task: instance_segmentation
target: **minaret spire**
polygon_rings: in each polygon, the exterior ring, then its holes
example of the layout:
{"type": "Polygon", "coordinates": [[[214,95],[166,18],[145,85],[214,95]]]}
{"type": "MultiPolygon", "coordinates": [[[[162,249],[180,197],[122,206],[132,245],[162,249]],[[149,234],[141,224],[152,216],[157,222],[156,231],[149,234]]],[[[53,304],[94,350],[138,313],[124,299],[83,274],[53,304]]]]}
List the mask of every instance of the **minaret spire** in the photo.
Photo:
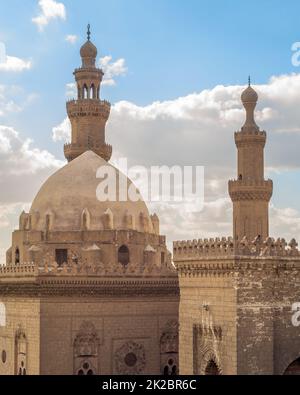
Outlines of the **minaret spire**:
{"type": "Polygon", "coordinates": [[[80,53],[82,60],[82,66],[76,69],[74,73],[77,86],[77,100],[72,100],[67,103],[67,110],[72,128],[72,138],[70,144],[66,144],[64,148],[65,156],[69,162],[89,150],[93,151],[107,161],[111,158],[112,151],[112,147],[105,142],[105,127],[110,114],[110,103],[100,99],[100,92],[102,79],[104,74],[103,71],[96,67],[97,49],[90,39],[91,34],[90,29],[90,24],[88,24],[87,31],[87,41],[81,48],[80,53]]]}
{"type": "Polygon", "coordinates": [[[246,113],[246,119],[245,123],[239,132],[235,133],[235,141],[238,151],[238,169],[237,180],[229,182],[229,193],[233,203],[233,231],[235,240],[241,240],[246,236],[251,242],[257,235],[264,239],[269,236],[269,221],[268,208],[273,189],[273,184],[271,180],[265,180],[264,175],[264,149],[266,141],[266,132],[260,130],[255,121],[255,109],[258,99],[258,95],[251,85],[251,80],[249,76],[248,86],[243,92],[241,97],[246,113]]]}
{"type": "Polygon", "coordinates": [[[87,29],[87,37],[88,41],[90,41],[91,33],[90,28],[90,24],[88,24],[87,29]]]}

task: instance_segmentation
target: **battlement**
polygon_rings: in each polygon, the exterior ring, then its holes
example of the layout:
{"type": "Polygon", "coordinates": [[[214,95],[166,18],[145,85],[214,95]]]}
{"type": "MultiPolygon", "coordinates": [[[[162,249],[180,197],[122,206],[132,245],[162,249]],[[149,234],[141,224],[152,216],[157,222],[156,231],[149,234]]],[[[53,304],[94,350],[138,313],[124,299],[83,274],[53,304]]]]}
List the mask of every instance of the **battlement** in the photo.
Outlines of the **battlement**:
{"type": "Polygon", "coordinates": [[[226,238],[221,238],[187,241],[177,241],[173,243],[173,253],[174,261],[193,260],[197,260],[209,257],[223,257],[246,256],[261,256],[265,257],[269,256],[280,257],[291,257],[300,259],[300,253],[298,249],[298,245],[295,239],[293,239],[288,243],[283,239],[279,238],[276,240],[273,238],[268,238],[263,242],[260,237],[256,237],[251,243],[245,238],[239,242],[234,242],[233,238],[230,237],[226,238]]]}
{"type": "Polygon", "coordinates": [[[159,265],[155,264],[144,264],[137,262],[133,262],[125,266],[119,263],[105,265],[101,262],[98,263],[85,261],[78,261],[80,262],[71,261],[60,266],[55,262],[45,260],[42,262],[36,263],[32,262],[26,263],[22,263],[17,265],[13,264],[9,264],[4,266],[0,266],[0,282],[6,278],[20,278],[53,276],[58,277],[143,277],[177,277],[177,273],[175,268],[171,263],[167,263],[159,265]]]}

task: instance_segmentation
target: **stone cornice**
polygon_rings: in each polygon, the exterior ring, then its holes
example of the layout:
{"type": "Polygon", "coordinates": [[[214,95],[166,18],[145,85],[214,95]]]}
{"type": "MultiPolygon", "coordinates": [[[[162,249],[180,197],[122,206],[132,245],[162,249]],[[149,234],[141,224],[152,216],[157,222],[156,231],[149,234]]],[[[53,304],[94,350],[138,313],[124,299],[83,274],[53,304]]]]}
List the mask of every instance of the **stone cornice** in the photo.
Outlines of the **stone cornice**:
{"type": "Polygon", "coordinates": [[[142,296],[179,296],[178,279],[132,279],[104,279],[68,278],[56,278],[51,276],[47,278],[32,278],[31,281],[20,281],[5,279],[0,281],[0,296],[24,296],[29,297],[52,296],[87,296],[114,296],[118,297],[123,296],[131,296],[135,297],[142,296]]]}

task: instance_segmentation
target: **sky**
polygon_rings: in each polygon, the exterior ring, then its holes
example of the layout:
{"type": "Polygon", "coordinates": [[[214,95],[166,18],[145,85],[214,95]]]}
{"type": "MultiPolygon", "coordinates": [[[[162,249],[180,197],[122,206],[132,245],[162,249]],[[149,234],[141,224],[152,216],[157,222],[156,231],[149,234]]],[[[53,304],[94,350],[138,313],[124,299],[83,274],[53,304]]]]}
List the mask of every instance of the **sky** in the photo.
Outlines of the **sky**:
{"type": "Polygon", "coordinates": [[[106,133],[107,141],[114,147],[114,159],[123,156],[128,157],[131,164],[154,165],[205,165],[205,206],[201,212],[186,214],[184,208],[163,204],[153,204],[149,209],[158,211],[161,221],[161,232],[167,235],[169,241],[202,237],[226,236],[231,234],[231,205],[227,191],[227,180],[236,176],[236,150],[232,134],[243,125],[244,113],[239,97],[247,82],[249,74],[259,95],[257,122],[268,134],[265,159],[266,163],[266,176],[274,180],[274,192],[270,212],[271,236],[300,239],[300,119],[299,115],[300,95],[300,37],[299,21],[300,7],[299,0],[254,0],[250,3],[237,0],[109,0],[56,0],[2,0],[0,18],[0,261],[9,245],[12,231],[17,225],[19,215],[23,208],[27,209],[42,183],[51,174],[64,164],[63,145],[70,133],[64,102],[73,96],[73,70],[80,65],[79,49],[86,39],[86,25],[91,24],[92,40],[98,48],[97,64],[106,72],[101,95],[112,103],[112,110],[106,133]]]}

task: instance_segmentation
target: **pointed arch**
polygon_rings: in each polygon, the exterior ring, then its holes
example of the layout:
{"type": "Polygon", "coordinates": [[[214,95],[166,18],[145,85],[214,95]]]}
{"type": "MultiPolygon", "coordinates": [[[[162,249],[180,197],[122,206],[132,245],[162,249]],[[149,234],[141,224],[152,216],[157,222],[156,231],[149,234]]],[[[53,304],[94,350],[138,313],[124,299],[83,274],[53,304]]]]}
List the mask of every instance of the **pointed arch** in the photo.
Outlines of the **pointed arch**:
{"type": "Polygon", "coordinates": [[[96,99],[96,89],[94,83],[92,83],[90,89],[91,95],[90,95],[92,99],[96,99]]]}
{"type": "Polygon", "coordinates": [[[83,99],[89,99],[89,92],[88,88],[86,84],[84,84],[83,89],[83,99]]]}
{"type": "Polygon", "coordinates": [[[89,230],[90,228],[91,218],[89,210],[86,208],[85,208],[82,213],[81,220],[81,229],[84,230],[89,230]]]}
{"type": "Polygon", "coordinates": [[[15,265],[21,264],[20,263],[20,252],[19,247],[16,247],[15,252],[15,265]]]}

